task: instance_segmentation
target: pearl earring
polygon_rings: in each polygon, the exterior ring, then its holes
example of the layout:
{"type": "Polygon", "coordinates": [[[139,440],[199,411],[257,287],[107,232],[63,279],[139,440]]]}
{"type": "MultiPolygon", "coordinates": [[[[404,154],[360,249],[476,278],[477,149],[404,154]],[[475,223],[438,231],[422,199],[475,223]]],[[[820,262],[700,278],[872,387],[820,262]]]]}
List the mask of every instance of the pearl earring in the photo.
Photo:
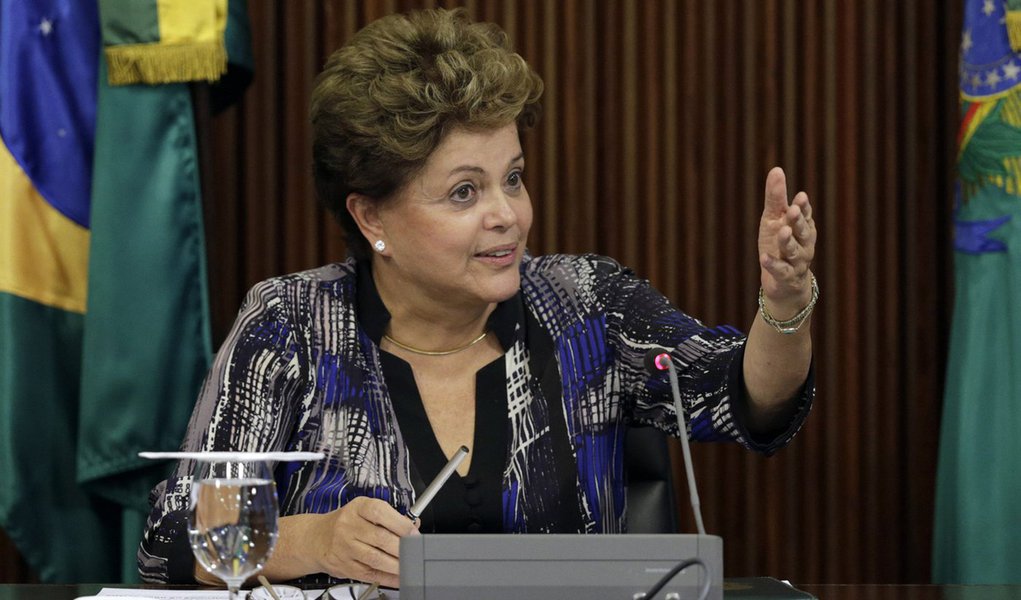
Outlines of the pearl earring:
{"type": "Polygon", "coordinates": [[[381,253],[385,250],[386,246],[385,242],[382,240],[378,240],[374,243],[374,247],[376,251],[381,253]]]}

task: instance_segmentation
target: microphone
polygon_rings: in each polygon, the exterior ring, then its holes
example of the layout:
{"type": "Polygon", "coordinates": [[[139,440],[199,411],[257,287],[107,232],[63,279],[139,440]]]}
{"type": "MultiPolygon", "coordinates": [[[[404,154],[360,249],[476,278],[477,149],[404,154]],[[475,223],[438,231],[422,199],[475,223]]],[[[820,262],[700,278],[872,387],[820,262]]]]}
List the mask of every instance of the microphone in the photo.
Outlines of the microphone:
{"type": "Polygon", "coordinates": [[[701,536],[706,534],[701,514],[700,501],[694,476],[688,437],[685,413],[680,398],[679,388],[676,370],[669,350],[661,347],[653,347],[645,353],[644,364],[647,371],[654,376],[665,370],[668,374],[678,427],[689,491],[689,496],[698,532],[701,536]]]}
{"type": "Polygon", "coordinates": [[[668,371],[669,365],[672,361],[671,357],[667,349],[660,347],[653,347],[645,354],[644,363],[647,372],[653,375],[657,375],[659,371],[668,371]]]}

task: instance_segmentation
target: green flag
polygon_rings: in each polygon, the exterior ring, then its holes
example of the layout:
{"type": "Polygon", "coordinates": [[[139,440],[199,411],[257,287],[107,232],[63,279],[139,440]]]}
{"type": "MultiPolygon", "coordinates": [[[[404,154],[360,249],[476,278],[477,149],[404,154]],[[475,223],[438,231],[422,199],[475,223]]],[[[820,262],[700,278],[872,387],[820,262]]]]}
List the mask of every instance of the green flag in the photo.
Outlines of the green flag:
{"type": "Polygon", "coordinates": [[[959,137],[958,196],[954,219],[955,297],[939,453],[932,575],[936,583],[1021,584],[1021,426],[1021,182],[1021,57],[1010,46],[1003,3],[966,0],[961,52],[962,123],[959,137]]]}
{"type": "Polygon", "coordinates": [[[124,578],[133,577],[136,571],[134,552],[142,533],[149,489],[162,477],[167,466],[138,458],[140,450],[176,450],[211,356],[200,185],[190,93],[186,84],[110,87],[101,68],[92,200],[88,303],[85,314],[76,476],[86,489],[123,507],[124,578]]]}

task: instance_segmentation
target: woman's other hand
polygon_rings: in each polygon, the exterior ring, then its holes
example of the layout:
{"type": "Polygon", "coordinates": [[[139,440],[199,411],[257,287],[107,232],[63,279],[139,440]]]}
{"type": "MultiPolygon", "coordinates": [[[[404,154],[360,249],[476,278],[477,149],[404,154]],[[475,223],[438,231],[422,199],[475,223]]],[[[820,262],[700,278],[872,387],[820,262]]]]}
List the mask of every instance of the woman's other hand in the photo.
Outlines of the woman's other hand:
{"type": "Polygon", "coordinates": [[[336,577],[345,577],[393,588],[399,587],[399,543],[401,537],[419,533],[416,524],[384,501],[365,497],[358,497],[333,512],[323,515],[324,519],[313,536],[315,546],[310,549],[318,558],[321,571],[336,577]]]}
{"type": "MultiPolygon", "coordinates": [[[[270,581],[285,581],[311,574],[325,573],[338,578],[349,578],[395,588],[399,586],[399,541],[401,536],[418,533],[417,525],[383,501],[366,497],[358,497],[337,510],[324,514],[307,513],[281,517],[279,521],[279,535],[275,549],[262,572],[270,581]]],[[[197,579],[200,568],[196,567],[197,579]]]]}
{"type": "Polygon", "coordinates": [[[808,304],[812,295],[810,266],[814,256],[817,233],[815,223],[812,217],[812,207],[805,192],[798,192],[789,203],[785,175],[781,167],[774,167],[767,175],[765,189],[765,204],[760,223],[758,238],[758,249],[761,272],[761,284],[767,308],[774,317],[781,320],[791,318],[808,304]]]}
{"type": "Polygon", "coordinates": [[[769,172],[766,179],[764,208],[759,227],[758,244],[762,306],[751,326],[744,355],[743,375],[750,402],[749,421],[745,424],[751,432],[772,432],[788,422],[797,408],[797,394],[804,384],[810,368],[812,355],[810,316],[806,315],[789,331],[780,331],[775,324],[768,324],[765,316],[767,312],[774,321],[790,321],[808,307],[813,298],[811,263],[814,257],[817,234],[811,205],[806,192],[798,192],[789,203],[784,171],[778,167],[769,172]]]}

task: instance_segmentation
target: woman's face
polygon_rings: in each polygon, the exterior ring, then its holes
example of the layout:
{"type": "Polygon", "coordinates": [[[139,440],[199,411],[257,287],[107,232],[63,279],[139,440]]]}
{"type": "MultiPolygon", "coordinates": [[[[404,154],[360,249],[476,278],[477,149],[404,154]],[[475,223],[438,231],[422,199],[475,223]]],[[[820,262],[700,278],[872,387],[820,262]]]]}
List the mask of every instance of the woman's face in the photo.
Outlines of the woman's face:
{"type": "Polygon", "coordinates": [[[379,216],[387,246],[385,268],[427,301],[448,304],[488,304],[506,300],[516,293],[520,285],[519,268],[532,220],[531,202],[523,181],[524,159],[515,124],[493,130],[456,129],[449,133],[428,159],[422,170],[389,201],[381,206],[379,216]]]}

